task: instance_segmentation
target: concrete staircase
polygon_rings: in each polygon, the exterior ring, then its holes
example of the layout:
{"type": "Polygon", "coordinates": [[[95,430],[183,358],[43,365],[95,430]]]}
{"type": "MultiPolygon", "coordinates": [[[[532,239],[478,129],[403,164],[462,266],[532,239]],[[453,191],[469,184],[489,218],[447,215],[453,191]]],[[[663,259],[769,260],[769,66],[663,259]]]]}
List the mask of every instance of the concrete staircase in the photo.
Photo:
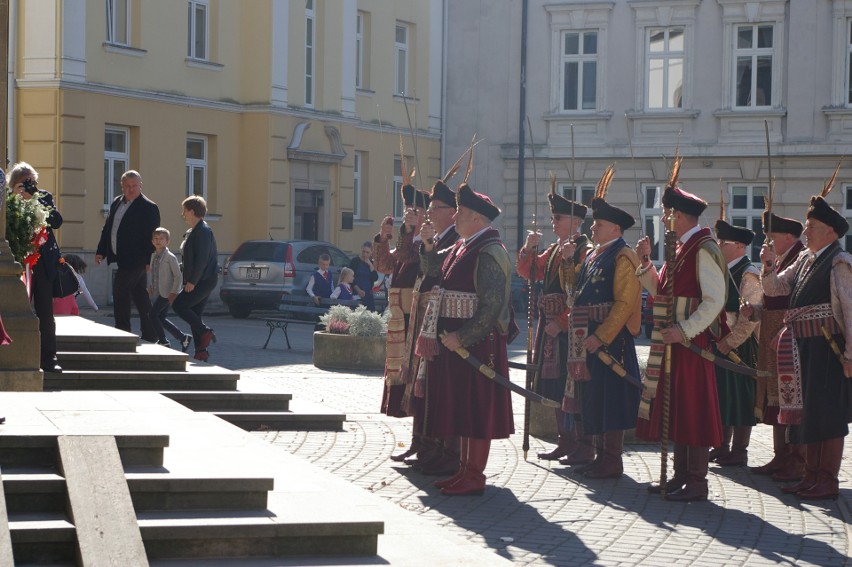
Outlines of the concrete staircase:
{"type": "Polygon", "coordinates": [[[176,446],[170,447],[170,434],[122,433],[113,436],[120,461],[114,477],[128,489],[132,506],[127,505],[149,562],[189,559],[233,558],[233,565],[251,564],[251,558],[284,558],[296,556],[375,556],[383,522],[346,516],[319,499],[307,514],[298,511],[305,504],[303,495],[287,486],[303,482],[292,476],[288,480],[265,474],[274,469],[250,461],[245,443],[216,423],[204,424],[213,417],[182,417],[193,413],[164,399],[131,397],[152,393],[66,393],[34,394],[22,399],[0,438],[0,468],[15,564],[113,564],[81,561],[81,554],[94,552],[83,543],[89,538],[118,539],[104,545],[122,548],[125,535],[121,530],[103,534],[85,527],[110,513],[102,506],[75,503],[70,487],[102,482],[109,473],[105,468],[79,465],[67,449],[69,438],[89,452],[89,465],[107,460],[98,454],[96,440],[104,440],[101,430],[113,428],[132,431],[162,428],[175,432],[176,446]],[[73,430],[72,438],[61,432],[45,433],[55,427],[73,430]],[[30,401],[37,405],[35,412],[25,410],[30,401]],[[152,423],[152,415],[162,416],[158,423],[152,423]],[[259,470],[260,474],[245,474],[246,470],[259,470]],[[58,411],[53,407],[76,408],[58,411]],[[229,453],[234,462],[226,463],[229,453]]]}
{"type": "Polygon", "coordinates": [[[294,403],[290,394],[238,391],[239,373],[191,359],[187,354],[158,345],[140,342],[136,336],[80,317],[57,317],[57,339],[59,364],[65,369],[62,374],[45,374],[44,391],[91,390],[138,390],[157,391],[195,411],[209,412],[246,430],[316,430],[341,431],[345,420],[344,414],[303,403],[294,403]]]}

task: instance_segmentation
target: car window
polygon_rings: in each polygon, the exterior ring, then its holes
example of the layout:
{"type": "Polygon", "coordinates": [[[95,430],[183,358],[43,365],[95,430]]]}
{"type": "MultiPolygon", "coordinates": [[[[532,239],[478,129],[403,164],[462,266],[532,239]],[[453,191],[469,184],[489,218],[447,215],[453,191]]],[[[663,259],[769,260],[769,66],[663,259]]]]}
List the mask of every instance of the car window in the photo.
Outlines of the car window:
{"type": "Polygon", "coordinates": [[[338,249],[334,248],[329,248],[328,252],[331,257],[331,265],[341,267],[348,266],[351,260],[347,255],[338,249]]]}
{"type": "Polygon", "coordinates": [[[301,263],[305,263],[314,265],[318,265],[318,260],[320,255],[327,252],[327,247],[323,246],[309,246],[297,254],[296,262],[301,263]]]}
{"type": "Polygon", "coordinates": [[[286,250],[287,244],[283,242],[271,241],[258,241],[256,242],[245,242],[235,251],[231,258],[232,261],[259,261],[272,262],[276,261],[280,262],[285,260],[286,254],[286,250]]]}

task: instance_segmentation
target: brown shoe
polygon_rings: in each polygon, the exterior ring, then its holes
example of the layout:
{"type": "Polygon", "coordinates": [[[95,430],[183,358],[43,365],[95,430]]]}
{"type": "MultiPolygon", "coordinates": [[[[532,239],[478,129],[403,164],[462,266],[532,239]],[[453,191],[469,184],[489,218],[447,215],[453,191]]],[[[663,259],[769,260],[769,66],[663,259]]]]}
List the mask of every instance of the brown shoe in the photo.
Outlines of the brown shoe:
{"type": "Polygon", "coordinates": [[[820,455],[821,443],[811,443],[806,445],[805,453],[804,474],[800,481],[793,485],[781,487],[781,491],[786,494],[793,494],[810,489],[817,483],[820,466],[820,455]]]}
{"type": "Polygon", "coordinates": [[[623,431],[608,431],[602,435],[602,445],[600,449],[601,458],[596,465],[583,472],[584,476],[591,479],[609,479],[620,478],[623,474],[623,463],[622,459],[623,447],[623,431]]]}
{"type": "Polygon", "coordinates": [[[692,501],[707,500],[709,491],[707,481],[709,450],[705,447],[698,447],[690,446],[687,450],[687,467],[688,475],[686,483],[682,488],[671,493],[666,493],[666,499],[672,501],[692,501]]]}
{"type": "Polygon", "coordinates": [[[810,500],[837,499],[839,495],[839,482],[838,477],[841,464],[844,444],[844,437],[839,437],[820,442],[820,460],[817,481],[814,485],[807,489],[797,493],[800,498],[810,500]]]}
{"type": "Polygon", "coordinates": [[[558,460],[569,455],[579,447],[576,437],[576,433],[572,431],[573,432],[560,433],[557,446],[551,451],[538,453],[537,457],[542,460],[558,460]]]}

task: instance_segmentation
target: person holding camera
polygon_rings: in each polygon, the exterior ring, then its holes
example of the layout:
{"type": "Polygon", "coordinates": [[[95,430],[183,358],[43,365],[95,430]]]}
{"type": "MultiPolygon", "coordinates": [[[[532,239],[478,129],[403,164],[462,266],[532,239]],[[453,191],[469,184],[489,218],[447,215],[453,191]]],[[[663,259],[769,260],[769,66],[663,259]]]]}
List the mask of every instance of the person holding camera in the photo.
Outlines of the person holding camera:
{"type": "Polygon", "coordinates": [[[61,254],[53,231],[62,225],[63,219],[55,205],[52,194],[37,187],[38,173],[32,166],[25,162],[15,164],[9,174],[9,186],[12,192],[29,198],[35,196],[41,204],[50,209],[47,219],[47,241],[38,249],[39,257],[32,269],[32,302],[35,313],[39,320],[39,328],[41,341],[40,366],[43,371],[56,373],[63,372],[56,358],[56,328],[53,310],[53,282],[57,275],[57,268],[61,254]]]}

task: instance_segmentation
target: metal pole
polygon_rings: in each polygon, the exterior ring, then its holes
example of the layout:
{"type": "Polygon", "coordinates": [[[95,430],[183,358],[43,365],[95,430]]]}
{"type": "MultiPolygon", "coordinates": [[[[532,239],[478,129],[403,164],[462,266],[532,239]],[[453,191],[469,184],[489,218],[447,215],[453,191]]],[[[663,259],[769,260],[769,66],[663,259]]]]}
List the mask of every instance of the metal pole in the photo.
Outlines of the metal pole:
{"type": "Polygon", "coordinates": [[[518,182],[517,197],[518,209],[516,238],[518,251],[524,245],[524,221],[525,213],[524,208],[525,178],[525,132],[524,123],[526,116],[526,91],[527,25],[528,0],[522,0],[521,35],[520,78],[518,129],[518,182]]]}

